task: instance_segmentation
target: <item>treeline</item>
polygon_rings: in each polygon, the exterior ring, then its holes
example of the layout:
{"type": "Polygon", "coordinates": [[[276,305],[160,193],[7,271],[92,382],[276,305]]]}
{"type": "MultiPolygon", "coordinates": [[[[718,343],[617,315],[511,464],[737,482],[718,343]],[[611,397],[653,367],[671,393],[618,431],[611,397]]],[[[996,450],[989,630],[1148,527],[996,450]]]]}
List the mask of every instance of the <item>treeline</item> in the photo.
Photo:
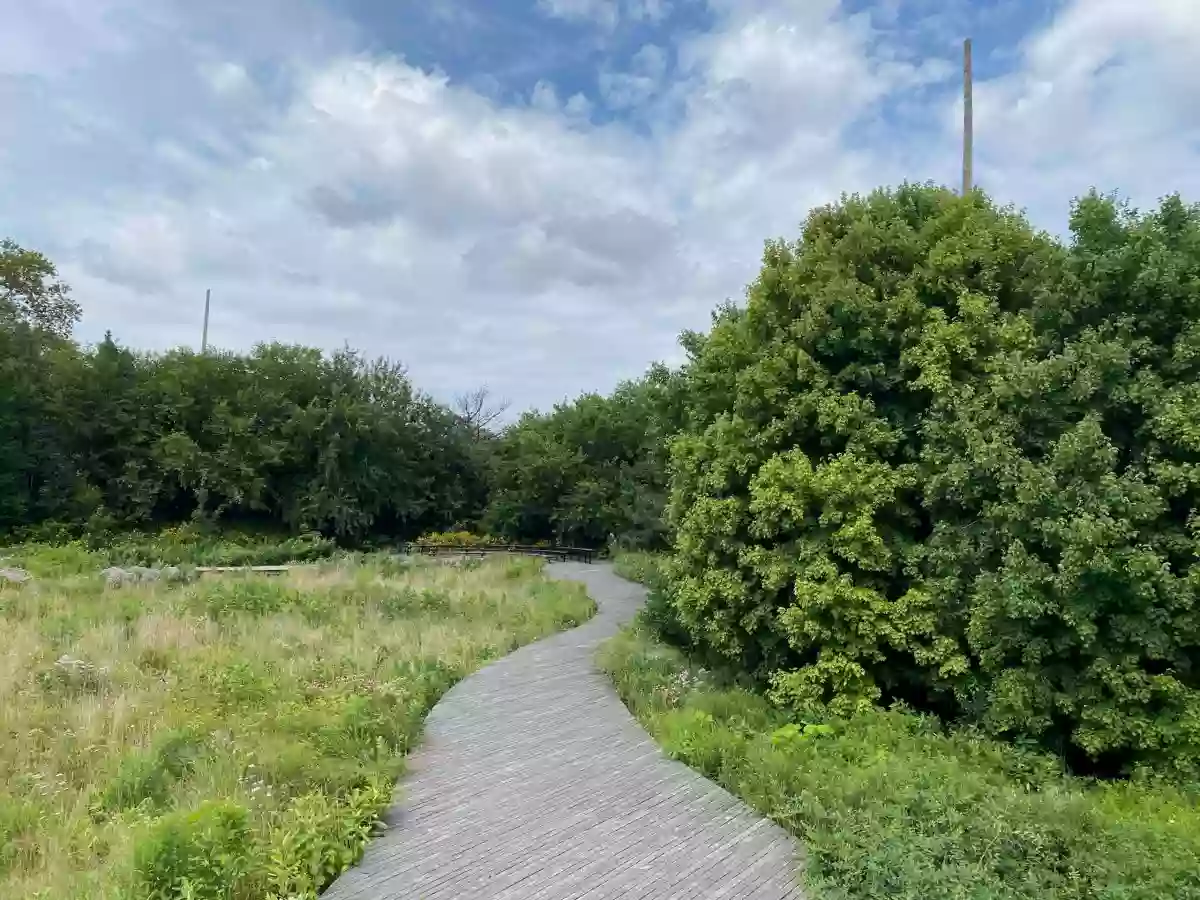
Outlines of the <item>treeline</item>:
{"type": "Polygon", "coordinates": [[[683,417],[685,383],[680,373],[656,364],[643,379],[622,384],[609,396],[585,395],[546,414],[527,413],[495,442],[489,466],[490,499],[481,525],[489,533],[514,539],[551,536],[582,546],[603,546],[613,538],[620,547],[664,549],[668,542],[663,513],[667,495],[667,459],[671,439],[678,430],[683,417]]]}
{"type": "Polygon", "coordinates": [[[255,524],[322,533],[352,542],[373,535],[406,535],[478,516],[487,494],[467,436],[451,412],[415,392],[401,370],[385,362],[368,362],[347,351],[327,357],[307,349],[267,344],[246,355],[176,351],[162,355],[138,354],[107,340],[88,350],[24,327],[0,333],[0,527],[14,528],[42,523],[100,528],[157,526],[191,520],[255,524]]]}
{"type": "Polygon", "coordinates": [[[80,310],[48,259],[8,241],[0,245],[0,534],[46,536],[164,526],[187,521],[315,532],[352,544],[466,528],[516,540],[545,540],[599,547],[613,534],[638,546],[662,546],[668,419],[678,401],[678,376],[656,366],[646,379],[621,386],[612,397],[586,396],[543,415],[527,414],[500,436],[488,425],[495,415],[482,391],[452,409],[419,392],[399,366],[346,351],[328,355],[306,348],[268,343],[249,353],[137,353],[107,338],[95,347],[82,347],[69,337],[80,310]]]}
{"type": "Polygon", "coordinates": [[[815,209],[796,242],[771,241],[745,304],[719,307],[708,334],[685,333],[686,363],[519,420],[496,433],[418,393],[397,367],[272,345],[250,355],[134,354],[110,342],[83,350],[65,337],[62,291],[9,292],[0,346],[0,528],[99,518],[124,523],[253,517],[350,540],[466,528],[514,539],[670,549],[666,578],[653,610],[665,632],[757,680],[801,719],[895,701],[974,724],[991,734],[1049,745],[1100,772],[1142,766],[1200,774],[1200,210],[1172,197],[1145,214],[1092,194],[1073,205],[1070,240],[1061,242],[983,196],[912,185],[815,209]]]}

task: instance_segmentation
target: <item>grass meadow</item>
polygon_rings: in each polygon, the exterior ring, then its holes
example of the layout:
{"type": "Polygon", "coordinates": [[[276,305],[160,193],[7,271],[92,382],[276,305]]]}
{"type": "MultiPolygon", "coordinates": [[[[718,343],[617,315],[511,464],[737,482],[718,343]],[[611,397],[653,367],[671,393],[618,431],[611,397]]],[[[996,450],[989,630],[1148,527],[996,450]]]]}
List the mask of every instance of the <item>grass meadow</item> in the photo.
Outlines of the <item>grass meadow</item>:
{"type": "Polygon", "coordinates": [[[310,898],[358,858],[376,826],[428,710],[451,685],[486,662],[530,641],[585,620],[595,611],[582,586],[548,580],[537,560],[515,559],[449,565],[377,555],[336,557],[277,577],[226,575],[175,585],[157,583],[110,588],[98,571],[105,555],[77,546],[16,548],[0,554],[36,575],[28,585],[0,587],[0,897],[70,900],[310,898]]]}

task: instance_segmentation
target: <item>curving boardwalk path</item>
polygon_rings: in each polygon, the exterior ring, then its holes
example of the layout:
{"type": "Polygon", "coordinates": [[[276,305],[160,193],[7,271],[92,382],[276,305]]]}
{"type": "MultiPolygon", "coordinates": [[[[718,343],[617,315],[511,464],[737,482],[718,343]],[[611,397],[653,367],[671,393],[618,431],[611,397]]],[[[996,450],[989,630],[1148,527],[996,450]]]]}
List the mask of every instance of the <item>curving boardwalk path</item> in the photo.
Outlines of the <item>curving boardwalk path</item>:
{"type": "Polygon", "coordinates": [[[552,576],[583,581],[600,611],[586,624],[525,647],[471,675],[446,694],[427,719],[424,743],[411,757],[400,804],[388,814],[389,830],[372,842],[359,866],[344,874],[323,896],[323,900],[486,898],[490,900],[716,900],[798,900],[803,896],[794,879],[799,849],[793,839],[708,780],[664,756],[623,706],[606,678],[592,664],[595,648],[633,615],[644,600],[644,589],[614,575],[609,566],[563,563],[547,567],[552,576]]]}

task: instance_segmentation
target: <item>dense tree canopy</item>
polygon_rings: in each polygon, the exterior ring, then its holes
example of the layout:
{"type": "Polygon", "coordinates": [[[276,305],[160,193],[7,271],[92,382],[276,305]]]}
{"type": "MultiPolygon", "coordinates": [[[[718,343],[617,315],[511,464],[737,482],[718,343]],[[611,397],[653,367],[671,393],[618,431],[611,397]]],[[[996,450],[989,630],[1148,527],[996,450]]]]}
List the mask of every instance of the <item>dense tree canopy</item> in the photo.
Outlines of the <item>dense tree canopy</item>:
{"type": "Polygon", "coordinates": [[[484,474],[475,460],[473,435],[454,414],[415,391],[401,369],[387,362],[369,362],[348,351],[326,356],[312,349],[267,344],[246,355],[176,351],[163,355],[136,354],[109,339],[86,351],[45,331],[23,324],[0,331],[0,528],[10,529],[47,520],[96,526],[138,526],[191,519],[261,521],[297,531],[314,530],[352,541],[376,534],[407,536],[477,518],[485,499],[484,474]]]}
{"type": "Polygon", "coordinates": [[[683,397],[678,374],[656,366],[647,378],[620,386],[612,396],[586,395],[545,415],[527,414],[506,430],[497,426],[506,404],[493,402],[485,387],[464,395],[449,409],[417,391],[399,366],[345,352],[330,356],[309,348],[269,344],[248,353],[136,353],[107,337],[96,347],[80,348],[69,336],[80,311],[46,257],[5,240],[0,252],[0,534],[47,524],[69,530],[139,527],[183,521],[258,523],[297,531],[316,530],[348,542],[458,528],[488,528],[504,538],[602,545],[612,534],[635,546],[662,546],[667,446],[683,397]]]}
{"type": "Polygon", "coordinates": [[[10,327],[18,321],[61,337],[68,337],[81,312],[79,305],[71,298],[69,287],[58,278],[56,268],[50,260],[39,252],[24,249],[10,239],[0,240],[0,326],[10,327]]]}

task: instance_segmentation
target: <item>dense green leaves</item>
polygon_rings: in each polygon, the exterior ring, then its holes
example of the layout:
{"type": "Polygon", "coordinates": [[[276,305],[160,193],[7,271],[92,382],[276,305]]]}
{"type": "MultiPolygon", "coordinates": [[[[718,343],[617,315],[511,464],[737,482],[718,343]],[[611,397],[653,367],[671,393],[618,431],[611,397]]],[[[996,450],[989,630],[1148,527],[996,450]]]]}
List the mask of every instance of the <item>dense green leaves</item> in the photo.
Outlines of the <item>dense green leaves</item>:
{"type": "Polygon", "coordinates": [[[299,532],[317,531],[352,542],[374,535],[411,536],[478,517],[484,503],[486,474],[476,453],[477,436],[453,413],[416,391],[400,367],[383,361],[367,361],[348,350],[328,356],[307,348],[265,344],[246,355],[176,351],[161,355],[136,354],[108,339],[86,350],[34,322],[14,317],[0,331],[0,532],[49,521],[92,527],[133,527],[186,520],[255,522],[299,532]]]}
{"type": "Polygon", "coordinates": [[[69,287],[58,278],[56,268],[50,260],[39,252],[24,249],[9,239],[0,240],[0,327],[9,327],[17,321],[61,337],[67,337],[81,313],[79,305],[71,299],[69,287]]]}
{"type": "Polygon", "coordinates": [[[644,379],[623,384],[608,398],[589,393],[544,415],[528,413],[504,433],[495,445],[491,465],[491,495],[484,522],[489,532],[509,538],[542,539],[591,546],[603,545],[612,534],[625,546],[660,547],[665,539],[662,510],[666,494],[666,459],[669,439],[679,427],[684,407],[683,383],[678,374],[656,365],[644,379]]]}
{"type": "Polygon", "coordinates": [[[777,701],[799,708],[830,705],[841,715],[883,699],[901,699],[974,719],[996,734],[1044,739],[1105,765],[1145,762],[1193,770],[1200,764],[1200,624],[1197,537],[1200,368],[1200,212],[1171,197],[1155,212],[1141,216],[1094,195],[1075,205],[1069,246],[1032,230],[1018,214],[993,207],[981,193],[962,198],[938,189],[908,185],[814,211],[798,243],[770,242],[746,308],[721,310],[709,335],[688,339],[689,419],[674,446],[668,515],[676,537],[669,584],[675,613],[697,643],[771,681],[777,701]]]}

